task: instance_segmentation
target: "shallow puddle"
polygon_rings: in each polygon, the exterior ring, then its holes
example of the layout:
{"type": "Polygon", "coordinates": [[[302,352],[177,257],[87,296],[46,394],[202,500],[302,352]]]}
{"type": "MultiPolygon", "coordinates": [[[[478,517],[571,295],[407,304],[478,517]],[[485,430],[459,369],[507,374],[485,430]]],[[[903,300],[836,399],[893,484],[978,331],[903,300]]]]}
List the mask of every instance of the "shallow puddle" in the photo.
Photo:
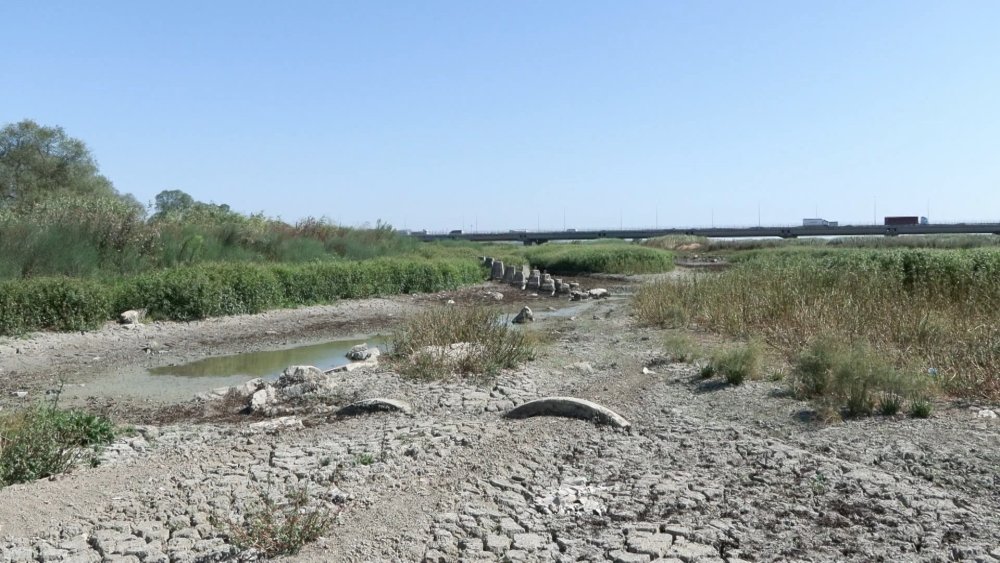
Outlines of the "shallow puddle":
{"type": "Polygon", "coordinates": [[[67,397],[85,398],[93,396],[147,398],[159,401],[179,401],[193,398],[196,394],[217,388],[238,385],[254,378],[275,379],[290,365],[312,365],[324,370],[347,364],[346,352],[356,344],[368,343],[369,347],[378,347],[385,351],[387,345],[384,337],[375,336],[367,339],[337,340],[318,344],[208,358],[184,364],[165,366],[137,373],[113,374],[100,377],[81,386],[67,386],[62,393],[67,397]]]}
{"type": "Polygon", "coordinates": [[[318,344],[278,350],[271,350],[208,358],[185,364],[165,366],[148,371],[153,375],[180,376],[198,378],[214,378],[232,376],[275,378],[289,365],[311,365],[324,369],[328,369],[349,363],[345,355],[353,346],[367,342],[370,347],[385,347],[384,338],[373,337],[368,339],[340,340],[318,344]]]}

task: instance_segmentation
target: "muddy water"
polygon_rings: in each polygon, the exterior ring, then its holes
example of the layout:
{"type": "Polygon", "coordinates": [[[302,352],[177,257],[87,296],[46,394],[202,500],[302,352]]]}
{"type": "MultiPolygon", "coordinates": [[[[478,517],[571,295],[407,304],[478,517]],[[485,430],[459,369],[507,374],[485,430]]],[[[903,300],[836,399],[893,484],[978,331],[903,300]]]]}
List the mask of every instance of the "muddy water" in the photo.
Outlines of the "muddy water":
{"type": "Polygon", "coordinates": [[[358,344],[365,343],[372,347],[386,348],[386,339],[376,336],[365,339],[347,339],[297,347],[207,358],[190,363],[166,366],[136,373],[109,374],[89,382],[82,386],[74,386],[64,389],[63,395],[68,398],[105,397],[125,397],[174,402],[193,398],[196,394],[217,388],[238,385],[254,378],[276,379],[285,368],[291,365],[312,365],[325,370],[349,363],[345,355],[350,348],[358,344]]]}

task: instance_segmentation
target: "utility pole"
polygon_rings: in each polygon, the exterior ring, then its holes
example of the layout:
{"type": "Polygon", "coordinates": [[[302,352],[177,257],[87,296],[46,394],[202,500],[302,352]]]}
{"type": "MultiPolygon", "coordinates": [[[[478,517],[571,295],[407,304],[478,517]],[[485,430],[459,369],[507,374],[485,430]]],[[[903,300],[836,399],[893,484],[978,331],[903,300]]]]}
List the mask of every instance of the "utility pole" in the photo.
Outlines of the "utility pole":
{"type": "Polygon", "coordinates": [[[563,231],[567,230],[566,229],[566,210],[564,206],[563,213],[563,231]]]}
{"type": "Polygon", "coordinates": [[[658,204],[655,208],[655,228],[658,229],[658,204]]]}
{"type": "Polygon", "coordinates": [[[759,201],[758,203],[758,227],[762,226],[761,225],[761,207],[759,201]]]}

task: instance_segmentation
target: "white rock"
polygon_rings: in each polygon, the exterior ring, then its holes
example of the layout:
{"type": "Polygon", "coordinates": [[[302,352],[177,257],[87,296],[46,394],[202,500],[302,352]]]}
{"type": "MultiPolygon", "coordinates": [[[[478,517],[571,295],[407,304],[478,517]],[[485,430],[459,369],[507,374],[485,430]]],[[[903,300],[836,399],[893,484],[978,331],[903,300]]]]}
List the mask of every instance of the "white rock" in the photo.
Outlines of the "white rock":
{"type": "Polygon", "coordinates": [[[333,388],[337,382],[317,367],[300,365],[287,367],[274,385],[277,389],[279,396],[283,399],[301,397],[305,395],[333,388]]]}
{"type": "Polygon", "coordinates": [[[244,383],[244,384],[230,388],[241,397],[249,397],[265,386],[266,382],[261,378],[255,378],[244,383]]]}
{"type": "Polygon", "coordinates": [[[346,357],[353,361],[360,361],[368,359],[372,355],[366,342],[365,344],[360,344],[353,347],[347,352],[346,357]]]}
{"type": "Polygon", "coordinates": [[[999,417],[996,412],[990,409],[982,409],[977,412],[977,417],[982,418],[995,419],[999,417]]]}
{"type": "Polygon", "coordinates": [[[139,309],[137,310],[129,310],[122,312],[119,316],[119,323],[126,325],[131,325],[138,324],[144,317],[146,313],[145,309],[139,309]]]}
{"type": "Polygon", "coordinates": [[[286,416],[277,418],[271,420],[267,420],[251,424],[250,427],[253,431],[271,431],[284,430],[299,429],[303,428],[303,423],[299,418],[292,416],[286,416]]]}
{"type": "Polygon", "coordinates": [[[512,321],[513,323],[517,324],[521,324],[526,322],[530,322],[534,321],[533,311],[527,306],[524,306],[518,314],[512,321]]]}
{"type": "Polygon", "coordinates": [[[276,390],[270,385],[268,385],[253,394],[250,401],[250,407],[253,412],[260,412],[264,411],[276,401],[276,390]]]}

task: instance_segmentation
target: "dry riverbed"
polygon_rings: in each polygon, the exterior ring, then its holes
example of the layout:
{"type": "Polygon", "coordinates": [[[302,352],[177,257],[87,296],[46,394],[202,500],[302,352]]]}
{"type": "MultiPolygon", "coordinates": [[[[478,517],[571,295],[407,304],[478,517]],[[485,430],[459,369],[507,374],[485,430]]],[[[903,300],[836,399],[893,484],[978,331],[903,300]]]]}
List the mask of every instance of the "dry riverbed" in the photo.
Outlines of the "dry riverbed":
{"type": "MultiPolygon", "coordinates": [[[[382,366],[334,375],[337,383],[325,399],[287,419],[238,417],[201,423],[164,416],[177,407],[103,397],[96,400],[125,420],[139,423],[134,434],[108,447],[101,464],[54,479],[0,489],[0,561],[225,561],[241,557],[231,544],[231,523],[264,495],[305,489],[312,505],[337,515],[329,532],[288,561],[729,561],[1000,561],[1000,424],[963,405],[941,406],[929,420],[879,418],[826,426],[809,421],[808,405],[788,396],[781,382],[753,382],[734,388],[699,379],[696,366],[666,361],[662,331],[635,326],[626,298],[586,301],[570,315],[541,316],[531,329],[549,334],[536,360],[491,380],[412,381],[382,366]],[[630,420],[627,430],[562,418],[505,419],[501,415],[518,404],[544,396],[572,396],[599,402],[630,420]],[[337,417],[332,409],[373,396],[406,401],[413,412],[337,417]]],[[[449,294],[343,302],[335,305],[189,323],[153,323],[134,330],[112,325],[88,334],[40,335],[0,344],[0,405],[10,410],[24,400],[9,396],[20,389],[37,399],[61,384],[82,386],[110,370],[144,369],[203,357],[309,343],[350,335],[385,333],[403,316],[421,307],[488,302],[487,290],[504,292],[503,306],[513,312],[526,303],[537,312],[569,303],[539,298],[502,286],[486,285],[449,294]]],[[[619,280],[598,280],[621,296],[629,285],[619,280]]]]}

